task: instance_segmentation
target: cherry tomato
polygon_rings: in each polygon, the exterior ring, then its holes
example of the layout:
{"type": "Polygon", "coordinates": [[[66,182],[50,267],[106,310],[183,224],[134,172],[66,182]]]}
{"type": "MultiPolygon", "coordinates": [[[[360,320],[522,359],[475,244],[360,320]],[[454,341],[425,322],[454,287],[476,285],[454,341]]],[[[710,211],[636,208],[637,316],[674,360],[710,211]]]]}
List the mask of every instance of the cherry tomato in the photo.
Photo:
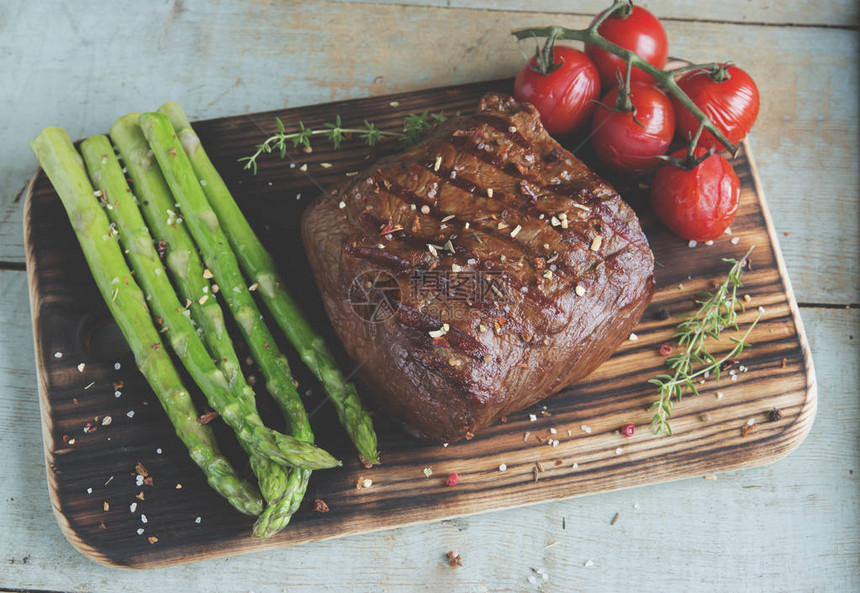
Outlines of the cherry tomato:
{"type": "MultiPolygon", "coordinates": [[[[685,170],[676,166],[665,166],[657,170],[651,188],[652,205],[658,217],[676,234],[688,240],[705,241],[719,237],[731,223],[738,209],[740,193],[740,182],[729,162],[718,154],[713,154],[692,170],[685,170]]],[[[683,158],[686,153],[686,148],[671,155],[676,158],[683,158]]],[[[698,158],[706,152],[704,148],[695,148],[695,154],[698,158]]]]}
{"type": "Polygon", "coordinates": [[[601,101],[601,106],[595,112],[592,124],[592,144],[599,158],[615,170],[639,173],[657,166],[660,162],[655,156],[664,154],[669,146],[675,131],[675,117],[670,101],[664,93],[653,85],[640,82],[632,82],[630,90],[630,99],[636,113],[614,111],[619,91],[618,86],[610,91],[601,101]]]}
{"type": "MultiPolygon", "coordinates": [[[[668,55],[668,39],[662,24],[652,13],[636,4],[627,16],[622,16],[617,13],[605,20],[598,28],[600,35],[619,46],[632,51],[646,61],[660,69],[665,67],[668,55]]],[[[609,88],[617,83],[618,72],[624,75],[626,71],[626,62],[621,58],[587,43],[584,49],[599,71],[603,88],[609,88]]],[[[654,78],[638,68],[632,68],[631,80],[646,82],[654,82],[654,78]]]]}
{"type": "MultiPolygon", "coordinates": [[[[677,82],[680,87],[720,130],[732,144],[738,144],[749,133],[758,115],[760,104],[759,92],[753,79],[739,67],[722,65],[724,73],[713,76],[707,71],[696,70],[683,74],[677,82]],[[725,80],[719,81],[719,76],[726,76],[725,80]]],[[[674,96],[672,100],[676,115],[678,133],[685,140],[690,141],[698,130],[699,122],[674,96]]],[[[697,145],[708,148],[717,142],[709,131],[703,130],[697,145]]]]}
{"type": "Polygon", "coordinates": [[[542,123],[549,133],[555,135],[568,134],[585,123],[592,114],[600,93],[599,74],[591,60],[581,51],[565,46],[555,46],[553,53],[553,63],[561,66],[546,75],[535,70],[537,62],[535,56],[521,69],[514,83],[514,98],[518,101],[532,103],[539,111],[542,123]]]}

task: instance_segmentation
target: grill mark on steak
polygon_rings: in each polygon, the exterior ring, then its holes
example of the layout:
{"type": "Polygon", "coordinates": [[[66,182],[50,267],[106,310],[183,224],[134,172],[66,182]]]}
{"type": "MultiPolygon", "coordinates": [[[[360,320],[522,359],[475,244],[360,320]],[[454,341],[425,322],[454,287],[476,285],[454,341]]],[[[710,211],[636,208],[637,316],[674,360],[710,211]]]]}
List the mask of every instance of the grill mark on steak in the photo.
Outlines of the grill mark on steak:
{"type": "MultiPolygon", "coordinates": [[[[344,248],[346,254],[358,259],[369,262],[386,270],[398,277],[414,277],[418,274],[432,272],[434,268],[419,267],[393,253],[373,247],[351,244],[344,248]]],[[[517,280],[514,276],[506,273],[505,278],[513,293],[515,288],[524,298],[535,302],[535,304],[545,310],[551,310],[558,315],[563,314],[558,305],[536,290],[521,291],[526,284],[517,280]]],[[[507,320],[512,320],[512,314],[507,309],[499,309],[498,302],[480,298],[469,300],[471,307],[478,306],[478,310],[486,314],[485,320],[494,320],[499,317],[503,317],[507,320]]],[[[446,295],[450,294],[450,284],[443,275],[435,279],[444,287],[446,295]]],[[[526,328],[515,321],[511,324],[515,329],[517,334],[521,334],[526,328]]],[[[429,295],[433,301],[440,301],[441,296],[437,293],[429,295]]],[[[443,322],[439,320],[439,325],[429,329],[438,330],[443,322]]],[[[475,268],[476,273],[482,269],[475,268]]]]}
{"type": "Polygon", "coordinates": [[[512,132],[510,129],[512,126],[511,122],[500,117],[483,113],[485,114],[478,114],[473,118],[491,127],[504,134],[505,137],[534,154],[535,150],[534,146],[516,129],[512,132]]]}
{"type": "MultiPolygon", "coordinates": [[[[449,143],[454,147],[473,156],[514,179],[537,185],[538,189],[571,199],[579,198],[583,204],[591,209],[591,213],[611,228],[614,234],[623,239],[630,245],[641,251],[648,253],[651,249],[646,245],[634,240],[618,225],[617,221],[606,208],[604,201],[593,194],[581,183],[544,184],[536,177],[509,163],[504,163],[495,152],[488,152],[479,148],[464,137],[453,135],[449,139],[449,143]]],[[[509,192],[494,191],[493,199],[504,203],[521,210],[533,210],[548,217],[557,216],[558,212],[542,209],[528,201],[522,202],[505,200],[509,192]]],[[[458,175],[459,187],[464,188],[470,185],[477,187],[474,183],[458,175]]],[[[568,235],[561,227],[547,226],[561,235],[568,235]]],[[[587,224],[592,222],[595,217],[579,220],[587,224]]],[[[430,167],[424,166],[432,171],[434,163],[430,162],[430,167]]],[[[565,241],[577,240],[566,236],[565,241]]],[[[488,197],[484,189],[482,197],[488,197]]],[[[442,180],[452,181],[440,176],[442,180]]]]}
{"type": "Polygon", "coordinates": [[[396,276],[412,275],[416,269],[410,261],[401,258],[397,255],[388,251],[364,245],[360,245],[354,243],[346,246],[343,250],[346,254],[381,267],[392,272],[396,276]]]}
{"type": "MultiPolygon", "coordinates": [[[[431,272],[435,269],[435,263],[441,262],[441,258],[434,262],[434,267],[420,267],[390,251],[380,249],[376,246],[360,245],[355,242],[344,247],[344,252],[348,255],[383,268],[398,277],[415,277],[419,274],[431,272]]],[[[551,310],[558,315],[564,314],[557,304],[538,291],[532,290],[523,291],[528,285],[506,270],[502,269],[510,289],[515,290],[524,298],[532,301],[543,310],[551,310]]],[[[498,302],[481,298],[469,299],[470,308],[478,304],[478,310],[487,314],[486,320],[501,317],[509,320],[513,317],[508,310],[498,308],[498,302]]],[[[478,272],[495,267],[477,253],[462,247],[462,253],[451,254],[453,258],[463,262],[464,268],[469,269],[466,263],[466,256],[472,256],[481,267],[470,268],[478,272]]],[[[425,242],[414,236],[408,235],[398,238],[410,245],[417,246],[420,251],[427,247],[425,242]]],[[[446,297],[452,292],[447,278],[440,276],[436,280],[444,289],[446,297]]],[[[522,334],[526,328],[518,323],[512,322],[516,334],[522,334]]],[[[369,212],[364,212],[359,217],[374,218],[380,225],[383,221],[369,212]]],[[[433,301],[440,301],[440,294],[429,294],[433,301]]],[[[438,326],[429,329],[437,330],[444,323],[440,320],[438,326]]],[[[403,230],[396,233],[406,235],[403,230]]]]}
{"type": "MultiPolygon", "coordinates": [[[[546,254],[542,253],[526,243],[510,236],[510,232],[506,233],[500,232],[497,226],[475,221],[470,221],[470,230],[481,231],[497,240],[512,245],[520,251],[530,260],[537,258],[546,258],[546,254]]],[[[437,206],[429,202],[422,196],[406,188],[395,182],[386,180],[385,186],[389,194],[408,204],[415,202],[428,206],[431,212],[424,216],[432,215],[435,220],[439,222],[446,216],[439,210],[437,206]]],[[[582,279],[586,274],[580,274],[562,262],[557,262],[556,271],[560,279],[568,279],[571,286],[582,279]]],[[[463,256],[461,262],[471,258],[484,261],[483,255],[458,244],[451,240],[455,250],[463,249],[463,256]]],[[[465,235],[464,221],[453,219],[449,223],[459,228],[462,235],[465,235]]],[[[400,241],[407,242],[406,236],[415,237],[406,232],[404,228],[401,235],[393,234],[392,236],[400,241]]],[[[542,306],[549,306],[559,312],[559,308],[543,298],[542,306]]],[[[426,249],[426,243],[422,241],[418,249],[426,249]]],[[[385,223],[382,219],[375,217],[379,224],[385,223]]],[[[359,216],[365,216],[370,214],[366,212],[359,216]]],[[[445,182],[445,177],[439,177],[445,182]]],[[[529,295],[534,291],[527,291],[529,295]]],[[[418,245],[416,241],[411,244],[418,245]]]]}
{"type": "MultiPolygon", "coordinates": [[[[444,322],[417,309],[410,307],[401,301],[394,316],[401,324],[419,330],[427,341],[432,342],[433,338],[430,337],[428,332],[438,330],[442,327],[444,322]]],[[[489,352],[486,346],[469,334],[463,331],[453,324],[449,324],[449,330],[444,339],[453,351],[461,353],[475,360],[482,360],[483,356],[489,352]]],[[[392,301],[397,301],[396,297],[392,297],[392,301]]]]}

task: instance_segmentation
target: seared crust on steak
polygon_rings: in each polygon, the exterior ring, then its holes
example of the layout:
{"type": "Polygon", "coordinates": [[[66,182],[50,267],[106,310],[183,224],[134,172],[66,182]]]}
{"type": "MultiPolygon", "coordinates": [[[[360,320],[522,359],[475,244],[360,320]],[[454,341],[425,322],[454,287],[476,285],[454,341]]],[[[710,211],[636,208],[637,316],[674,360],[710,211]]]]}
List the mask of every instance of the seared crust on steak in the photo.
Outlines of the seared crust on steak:
{"type": "Polygon", "coordinates": [[[546,133],[534,108],[498,93],[483,97],[476,114],[448,119],[412,149],[384,160],[315,200],[302,217],[302,236],[328,314],[341,340],[382,407],[412,435],[441,442],[468,437],[501,417],[534,404],[584,376],[608,358],[641,317],[653,293],[653,256],[635,214],[615,191],[546,133]]]}

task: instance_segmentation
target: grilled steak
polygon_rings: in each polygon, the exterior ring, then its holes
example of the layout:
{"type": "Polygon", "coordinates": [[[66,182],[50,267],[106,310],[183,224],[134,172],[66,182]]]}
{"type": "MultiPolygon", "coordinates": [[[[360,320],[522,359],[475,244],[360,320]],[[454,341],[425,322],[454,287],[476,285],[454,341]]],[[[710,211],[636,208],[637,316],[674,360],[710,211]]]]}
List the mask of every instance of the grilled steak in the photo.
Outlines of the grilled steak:
{"type": "Polygon", "coordinates": [[[653,294],[653,256],[635,214],[616,192],[546,133],[534,108],[495,93],[482,98],[476,114],[448,119],[411,150],[383,160],[317,199],[303,215],[303,241],[330,320],[381,406],[412,435],[443,442],[467,438],[501,417],[534,404],[593,371],[631,333],[653,294]]]}

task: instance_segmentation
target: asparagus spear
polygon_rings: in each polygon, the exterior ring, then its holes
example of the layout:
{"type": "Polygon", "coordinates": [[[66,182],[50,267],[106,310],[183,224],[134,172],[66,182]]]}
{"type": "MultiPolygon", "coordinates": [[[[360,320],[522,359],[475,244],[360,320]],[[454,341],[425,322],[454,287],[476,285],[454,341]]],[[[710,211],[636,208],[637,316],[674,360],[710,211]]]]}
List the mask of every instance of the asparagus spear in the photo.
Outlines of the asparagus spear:
{"type": "Polygon", "coordinates": [[[117,233],[157,320],[164,324],[171,345],[212,406],[234,431],[241,442],[278,463],[310,469],[318,469],[335,466],[339,463],[325,451],[298,439],[278,434],[264,426],[253,404],[241,393],[231,393],[226,377],[215,366],[190,320],[185,314],[164,269],[109,140],[104,136],[95,136],[84,141],[80,148],[91,178],[100,192],[110,218],[113,222],[112,231],[117,233]]]}
{"type": "Polygon", "coordinates": [[[287,290],[275,267],[273,260],[253,231],[205,151],[181,107],[176,102],[167,102],[158,109],[168,115],[191,162],[196,176],[206,183],[203,187],[210,205],[215,212],[246,275],[258,285],[263,301],[283,331],[304,361],[321,382],[335,406],[340,422],[346,429],[359,452],[371,463],[378,463],[376,435],[369,415],[362,406],[355,386],[345,380],[325,342],[312,328],[287,290]]]}
{"type": "Polygon", "coordinates": [[[144,296],[127,265],[119,246],[112,236],[107,217],[99,205],[81,160],[65,131],[58,128],[46,128],[30,143],[33,151],[61,198],[100,292],[133,352],[138,367],[153,389],[180,438],[188,449],[192,458],[205,474],[211,487],[225,497],[238,511],[255,516],[263,510],[259,493],[253,485],[240,479],[218,448],[211,428],[198,424],[196,410],[153,324],[144,296]]]}
{"type": "MultiPolygon", "coordinates": [[[[139,119],[140,125],[174,197],[187,217],[186,225],[201,250],[207,267],[211,270],[232,313],[266,379],[266,388],[275,398],[287,419],[293,433],[297,438],[313,442],[313,433],[286,360],[268,329],[242,276],[238,263],[220,226],[218,218],[207,202],[201,186],[167,116],[160,113],[143,113],[139,119]]],[[[296,509],[304,494],[310,473],[298,470],[291,475],[295,488],[291,498],[296,509]]],[[[255,527],[255,535],[265,536],[270,512],[268,508],[255,527]]]]}
{"type": "MultiPolygon", "coordinates": [[[[110,135],[125,163],[145,219],[155,239],[164,242],[166,263],[182,298],[190,303],[192,319],[202,328],[204,341],[217,364],[232,385],[236,385],[253,403],[255,394],[246,382],[226,327],[222,311],[214,297],[200,302],[201,297],[209,293],[210,284],[193,241],[184,224],[176,224],[175,212],[171,225],[170,213],[176,209],[169,188],[157,165],[138,123],[139,114],[133,112],[117,120],[110,129],[110,135]]],[[[249,452],[251,463],[268,506],[258,531],[265,536],[276,533],[286,527],[297,506],[293,504],[292,495],[298,484],[298,469],[290,472],[279,466],[249,452]]]]}

